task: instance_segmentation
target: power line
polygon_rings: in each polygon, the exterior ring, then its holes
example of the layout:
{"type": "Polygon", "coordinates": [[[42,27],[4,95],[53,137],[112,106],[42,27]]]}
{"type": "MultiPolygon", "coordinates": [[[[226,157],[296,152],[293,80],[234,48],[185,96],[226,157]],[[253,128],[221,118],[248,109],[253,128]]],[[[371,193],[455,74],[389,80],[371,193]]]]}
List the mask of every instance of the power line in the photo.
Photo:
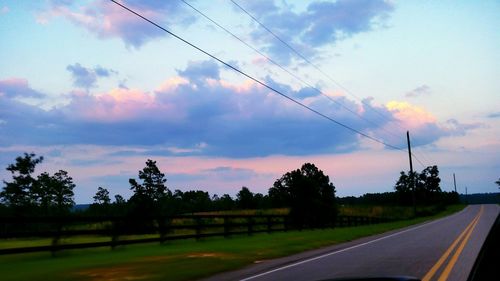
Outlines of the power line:
{"type": "Polygon", "coordinates": [[[414,153],[411,153],[412,157],[416,159],[414,160],[418,160],[417,161],[423,168],[427,168],[425,166],[414,153]]]}
{"type": "MultiPolygon", "coordinates": [[[[371,110],[375,112],[388,122],[390,119],[379,111],[374,108],[368,103],[363,100],[357,96],[348,89],[336,81],[329,75],[322,70],[289,44],[282,39],[254,16],[240,5],[233,0],[229,0],[257,23],[264,29],[274,37],[288,48],[303,60],[310,65],[327,78],[337,86],[342,89],[349,94],[357,99],[371,110]]],[[[406,131],[398,124],[396,124],[401,130],[402,132],[406,131]]]]}
{"type": "Polygon", "coordinates": [[[290,101],[322,117],[336,124],[375,142],[382,144],[390,148],[398,150],[405,151],[404,149],[394,146],[383,141],[370,136],[362,132],[340,122],[308,106],[296,100],[280,91],[252,76],[232,65],[226,62],[214,55],[170,31],[144,16],[128,7],[120,3],[115,0],[110,0],[110,1],[142,19],[167,33],[186,44],[233,70],[277,94],[290,101]]]}
{"type": "MultiPolygon", "coordinates": [[[[186,5],[211,22],[229,34],[234,38],[254,51],[267,60],[307,86],[313,89],[320,94],[343,108],[349,112],[357,116],[361,119],[370,124],[378,127],[379,125],[372,121],[367,119],[357,112],[351,109],[342,103],[332,98],[316,87],[312,85],[295,74],[288,70],[280,64],[265,54],[227,29],[198,9],[184,0],[180,0],[186,5]]],[[[379,126],[382,130],[396,137],[400,137],[386,129],[382,126],[379,126]]]]}
{"type": "MultiPolygon", "coordinates": [[[[348,89],[338,82],[336,81],[329,75],[303,55],[292,46],[275,33],[244,8],[233,0],[229,0],[237,7],[251,18],[257,23],[264,29],[279,41],[308,64],[310,65],[327,78],[337,86],[342,89],[349,94],[357,99],[362,103],[369,109],[375,112],[385,119],[385,120],[390,121],[390,119],[379,111],[374,108],[363,100],[357,96],[348,89]]],[[[417,161],[421,165],[425,168],[425,166],[415,154],[411,152],[411,154],[417,161]]],[[[395,125],[401,129],[401,131],[405,131],[396,121],[395,125]]],[[[395,135],[394,132],[390,134],[395,135]]]]}

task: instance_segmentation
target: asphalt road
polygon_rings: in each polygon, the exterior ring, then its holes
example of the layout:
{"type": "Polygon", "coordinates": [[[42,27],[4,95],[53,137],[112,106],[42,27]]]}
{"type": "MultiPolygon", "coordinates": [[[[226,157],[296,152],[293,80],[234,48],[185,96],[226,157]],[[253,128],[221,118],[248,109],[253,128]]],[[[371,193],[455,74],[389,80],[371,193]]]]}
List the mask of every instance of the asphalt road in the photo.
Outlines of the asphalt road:
{"type": "Polygon", "coordinates": [[[321,280],[334,278],[355,277],[410,276],[420,278],[425,281],[436,280],[451,280],[455,281],[466,280],[472,268],[478,254],[500,210],[499,205],[471,205],[459,213],[437,220],[380,235],[369,237],[346,243],[274,260],[267,261],[236,271],[216,275],[205,280],[308,280],[321,280]]]}

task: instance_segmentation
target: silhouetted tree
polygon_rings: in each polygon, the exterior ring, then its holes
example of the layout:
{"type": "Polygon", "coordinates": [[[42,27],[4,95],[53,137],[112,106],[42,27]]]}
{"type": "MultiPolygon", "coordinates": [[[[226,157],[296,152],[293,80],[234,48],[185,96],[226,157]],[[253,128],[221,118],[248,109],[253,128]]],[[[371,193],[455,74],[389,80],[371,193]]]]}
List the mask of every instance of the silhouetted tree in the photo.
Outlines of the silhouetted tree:
{"type": "Polygon", "coordinates": [[[183,212],[191,212],[189,213],[207,211],[211,209],[211,202],[209,194],[210,193],[199,190],[193,190],[182,193],[181,197],[182,203],[182,208],[183,212]]]}
{"type": "Polygon", "coordinates": [[[403,171],[400,172],[400,176],[399,178],[395,185],[395,190],[400,193],[408,193],[412,191],[412,183],[410,177],[410,175],[408,175],[403,171]]]}
{"type": "MultiPolygon", "coordinates": [[[[400,199],[400,202],[407,205],[412,203],[412,196],[413,188],[415,187],[416,204],[434,204],[444,200],[443,193],[440,186],[439,170],[437,166],[429,166],[420,173],[414,172],[413,178],[402,171],[398,180],[395,185],[395,189],[400,199]]],[[[455,194],[450,197],[451,198],[455,198],[455,194]]]]}
{"type": "Polygon", "coordinates": [[[257,206],[255,206],[254,195],[247,187],[243,186],[236,196],[236,203],[238,208],[241,209],[253,209],[257,206]]]}
{"type": "Polygon", "coordinates": [[[290,207],[292,199],[291,192],[289,185],[282,183],[286,182],[291,181],[290,174],[285,174],[281,179],[276,181],[273,186],[269,189],[268,194],[270,202],[271,200],[271,205],[276,208],[286,207],[290,207]]]}
{"type": "MultiPolygon", "coordinates": [[[[99,186],[96,193],[93,197],[94,201],[94,203],[90,205],[89,209],[89,213],[93,213],[93,215],[109,215],[112,210],[110,209],[117,209],[117,206],[111,206],[110,204],[111,200],[109,196],[109,192],[106,188],[100,187],[99,186]]],[[[122,207],[124,206],[119,206],[122,207]]]]}
{"type": "Polygon", "coordinates": [[[126,200],[119,194],[118,194],[114,196],[115,199],[114,204],[121,205],[126,203],[126,200]]]}
{"type": "Polygon", "coordinates": [[[111,200],[109,196],[109,192],[106,188],[100,187],[98,187],[98,189],[94,197],[93,196],[94,202],[94,203],[99,204],[107,205],[110,204],[111,200]]]}
{"type": "Polygon", "coordinates": [[[41,206],[42,210],[46,213],[48,213],[54,201],[54,197],[53,192],[51,189],[54,184],[54,179],[46,172],[44,172],[38,176],[33,186],[33,194],[35,194],[37,203],[41,206]]]}
{"type": "Polygon", "coordinates": [[[270,203],[269,197],[268,195],[264,195],[260,193],[255,193],[253,199],[254,204],[255,208],[259,209],[263,209],[270,208],[272,207],[270,203]]]}
{"type": "Polygon", "coordinates": [[[437,166],[429,166],[423,170],[418,176],[417,183],[417,198],[426,204],[438,203],[436,202],[439,201],[441,192],[440,184],[439,171],[437,166]]]}
{"type": "Polygon", "coordinates": [[[73,190],[75,187],[72,177],[69,176],[67,172],[63,170],[59,170],[59,171],[55,173],[52,177],[52,186],[50,190],[53,195],[54,200],[54,204],[59,212],[68,212],[75,203],[74,200],[74,194],[73,190]]]}
{"type": "Polygon", "coordinates": [[[171,212],[168,206],[171,193],[165,185],[166,179],[164,174],[158,168],[155,161],[149,159],[146,161],[146,165],[138,174],[139,178],[143,183],[139,183],[134,179],[129,179],[129,182],[134,193],[128,202],[130,203],[133,216],[140,217],[144,216],[159,215],[160,213],[171,212]]]}
{"type": "Polygon", "coordinates": [[[500,178],[495,182],[499,187],[500,189],[500,178]]]}
{"type": "Polygon", "coordinates": [[[36,200],[45,212],[50,213],[54,212],[59,215],[67,213],[75,203],[73,198],[74,194],[73,190],[75,186],[72,179],[65,170],[60,170],[52,176],[45,172],[39,175],[35,183],[34,188],[37,200],[36,200]]]}
{"type": "Polygon", "coordinates": [[[315,227],[318,226],[323,226],[333,222],[336,216],[335,187],[330,181],[329,177],[326,175],[313,164],[307,162],[299,169],[287,173],[277,180],[269,191],[269,197],[275,197],[274,201],[282,200],[286,205],[290,207],[290,214],[294,223],[298,226],[302,226],[306,225],[315,227]]]}
{"type": "Polygon", "coordinates": [[[142,171],[139,171],[139,179],[142,180],[142,184],[140,184],[134,179],[128,179],[134,194],[130,200],[137,200],[137,199],[149,201],[156,202],[160,201],[164,196],[170,195],[170,192],[164,183],[167,181],[164,174],[157,168],[156,161],[149,159],[146,162],[146,167],[144,167],[142,171]]]}
{"type": "Polygon", "coordinates": [[[411,205],[413,202],[413,192],[417,193],[420,189],[418,183],[419,176],[418,172],[414,171],[412,175],[409,171],[407,175],[404,171],[400,171],[400,176],[398,180],[395,185],[395,189],[400,201],[400,204],[405,205],[411,205]]]}
{"type": "Polygon", "coordinates": [[[13,182],[8,182],[4,181],[5,186],[0,194],[0,198],[7,206],[17,208],[17,209],[28,208],[37,204],[37,195],[35,191],[36,180],[32,176],[35,170],[36,165],[43,161],[43,157],[38,157],[33,153],[24,153],[24,157],[20,156],[16,158],[16,162],[7,166],[6,170],[12,174],[13,182]]]}
{"type": "Polygon", "coordinates": [[[114,202],[111,204],[93,204],[91,205],[97,213],[97,215],[113,215],[120,216],[127,215],[128,209],[127,201],[119,194],[114,195],[114,202]]]}
{"type": "Polygon", "coordinates": [[[235,208],[235,203],[233,199],[230,195],[226,194],[224,194],[220,197],[216,195],[215,194],[212,198],[213,206],[214,210],[231,210],[235,208]]]}

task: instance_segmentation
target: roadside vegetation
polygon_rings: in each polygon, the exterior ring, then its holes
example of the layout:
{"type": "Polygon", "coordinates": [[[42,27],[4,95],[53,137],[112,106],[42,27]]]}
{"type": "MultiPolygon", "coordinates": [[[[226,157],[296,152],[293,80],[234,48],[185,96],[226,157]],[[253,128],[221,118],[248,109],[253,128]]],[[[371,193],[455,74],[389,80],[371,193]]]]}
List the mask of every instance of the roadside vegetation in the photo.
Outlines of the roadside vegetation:
{"type": "Polygon", "coordinates": [[[361,210],[361,206],[366,206],[364,215],[383,216],[404,214],[401,218],[408,218],[405,207],[411,206],[415,203],[423,213],[414,215],[427,215],[433,212],[432,207],[458,203],[458,196],[457,192],[442,192],[440,185],[439,171],[437,166],[429,166],[419,173],[415,172],[411,174],[402,171],[394,186],[394,192],[367,194],[360,197],[349,197],[339,198],[335,196],[336,188],[329,177],[313,164],[305,163],[300,168],[288,172],[274,182],[267,194],[255,193],[245,186],[240,189],[234,198],[228,194],[219,195],[200,190],[183,191],[179,190],[172,191],[166,186],[167,178],[158,167],[155,161],[148,159],[144,168],[138,172],[138,179],[132,178],[127,181],[134,195],[127,199],[116,193],[112,201],[110,193],[105,187],[97,186],[92,205],[86,209],[74,210],[74,191],[77,187],[69,173],[62,169],[53,174],[36,171],[37,166],[45,159],[32,153],[15,158],[15,163],[9,165],[6,169],[12,176],[12,181],[5,181],[0,196],[0,216],[68,216],[77,212],[81,215],[98,216],[119,216],[142,217],[146,216],[224,212],[230,213],[252,212],[263,214],[289,214],[294,224],[300,227],[315,227],[328,225],[339,213],[350,214],[349,206],[354,206],[357,211],[361,210]]]}
{"type": "Polygon", "coordinates": [[[3,280],[41,280],[49,277],[53,280],[189,280],[205,277],[221,272],[231,270],[270,259],[285,256],[304,251],[349,241],[359,238],[389,231],[445,216],[463,209],[465,205],[451,205],[437,215],[374,225],[342,228],[279,232],[270,234],[242,235],[229,238],[212,238],[199,241],[191,240],[176,241],[163,244],[146,244],[123,247],[112,250],[105,248],[66,251],[59,253],[53,258],[50,253],[25,254],[5,256],[0,256],[0,274],[3,280]]]}

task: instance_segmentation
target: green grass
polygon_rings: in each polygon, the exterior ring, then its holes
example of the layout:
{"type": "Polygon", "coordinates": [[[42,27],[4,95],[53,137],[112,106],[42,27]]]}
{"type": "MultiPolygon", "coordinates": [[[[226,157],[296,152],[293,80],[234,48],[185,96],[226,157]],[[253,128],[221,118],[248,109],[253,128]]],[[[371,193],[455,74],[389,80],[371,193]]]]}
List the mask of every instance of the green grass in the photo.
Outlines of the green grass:
{"type": "Polygon", "coordinates": [[[112,250],[106,248],[66,251],[59,253],[53,258],[50,253],[41,253],[0,256],[0,275],[3,280],[39,280],[50,279],[51,281],[66,280],[190,280],[207,276],[220,272],[239,268],[257,261],[284,256],[312,249],[318,248],[400,228],[450,214],[463,208],[463,206],[453,206],[435,216],[367,226],[318,230],[295,231],[267,234],[258,234],[251,236],[234,236],[228,239],[220,238],[213,238],[200,241],[189,240],[170,242],[162,245],[154,244],[133,245],[112,250]]]}

